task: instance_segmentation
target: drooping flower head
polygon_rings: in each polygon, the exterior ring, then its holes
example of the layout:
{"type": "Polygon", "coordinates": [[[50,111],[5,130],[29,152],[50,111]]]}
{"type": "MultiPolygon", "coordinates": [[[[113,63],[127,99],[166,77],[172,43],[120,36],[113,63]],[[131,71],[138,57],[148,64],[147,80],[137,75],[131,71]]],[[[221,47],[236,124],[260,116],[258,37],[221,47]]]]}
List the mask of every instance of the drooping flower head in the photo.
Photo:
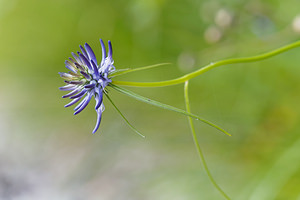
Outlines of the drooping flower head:
{"type": "Polygon", "coordinates": [[[108,56],[106,53],[106,48],[101,38],[100,42],[102,49],[102,59],[100,63],[98,62],[94,53],[90,46],[86,43],[83,48],[80,44],[81,52],[72,53],[73,58],[70,57],[65,63],[66,68],[70,70],[69,72],[59,72],[60,76],[65,79],[65,83],[68,84],[58,89],[65,91],[72,91],[67,94],[61,97],[66,98],[70,98],[72,101],[64,106],[66,107],[71,106],[79,102],[77,106],[74,109],[74,115],[79,114],[89,103],[92,97],[94,97],[96,101],[95,109],[97,113],[97,121],[93,133],[97,131],[99,127],[104,109],[103,100],[103,93],[106,93],[105,87],[112,81],[108,76],[111,72],[115,71],[114,62],[112,58],[112,46],[110,41],[108,41],[108,56]]]}

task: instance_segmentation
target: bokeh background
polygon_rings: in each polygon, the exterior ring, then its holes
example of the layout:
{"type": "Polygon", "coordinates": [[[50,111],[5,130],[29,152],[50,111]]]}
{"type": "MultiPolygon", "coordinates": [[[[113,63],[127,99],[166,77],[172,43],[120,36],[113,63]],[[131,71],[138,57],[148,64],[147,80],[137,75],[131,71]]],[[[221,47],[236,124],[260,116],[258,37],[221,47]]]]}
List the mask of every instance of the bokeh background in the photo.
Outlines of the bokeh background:
{"type": "MultiPolygon", "coordinates": [[[[174,78],[197,69],[211,62],[227,58],[253,55],[271,50],[299,39],[300,31],[300,13],[298,0],[236,0],[232,1],[216,0],[207,1],[191,0],[120,0],[104,1],[54,0],[48,1],[26,0],[0,0],[0,176],[0,200],[52,199],[65,200],[105,200],[109,199],[128,200],[158,200],[223,199],[209,181],[196,154],[186,117],[142,103],[111,90],[109,95],[133,125],[145,135],[146,139],[141,138],[130,129],[109,103],[105,101],[106,108],[100,129],[94,136],[91,132],[97,119],[93,103],[78,116],[73,116],[72,109],[63,107],[68,101],[60,97],[65,93],[57,89],[64,84],[57,72],[67,71],[63,63],[72,53],[79,50],[78,44],[90,43],[100,60],[100,49],[99,38],[113,42],[115,66],[119,69],[130,67],[134,68],[169,61],[172,65],[126,75],[117,80],[138,81],[156,81],[174,78]]],[[[196,121],[197,133],[209,167],[216,180],[229,196],[235,199],[300,199],[300,78],[300,48],[288,52],[261,62],[224,66],[208,72],[190,81],[190,97],[192,111],[229,131],[233,136],[228,138],[214,129],[196,121]]],[[[161,88],[129,88],[142,95],[184,109],[183,85],[161,88]]]]}

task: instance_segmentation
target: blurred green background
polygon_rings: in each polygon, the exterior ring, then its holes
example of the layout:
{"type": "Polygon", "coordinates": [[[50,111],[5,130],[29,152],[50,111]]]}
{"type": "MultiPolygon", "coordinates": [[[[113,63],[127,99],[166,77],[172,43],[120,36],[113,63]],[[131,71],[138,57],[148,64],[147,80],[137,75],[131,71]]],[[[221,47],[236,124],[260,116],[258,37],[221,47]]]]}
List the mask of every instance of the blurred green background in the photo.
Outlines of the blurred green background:
{"type": "MultiPolygon", "coordinates": [[[[115,66],[119,69],[129,67],[133,68],[170,61],[172,65],[126,75],[117,80],[138,81],[156,81],[174,78],[197,69],[213,61],[231,57],[249,56],[268,51],[299,39],[300,31],[299,0],[282,1],[278,0],[236,0],[232,1],[218,0],[207,1],[187,0],[120,0],[104,1],[54,0],[50,1],[22,0],[0,0],[0,67],[1,71],[0,88],[0,199],[24,200],[30,199],[57,200],[104,200],[108,199],[131,200],[158,200],[223,199],[209,181],[196,154],[186,117],[139,102],[110,90],[111,98],[134,126],[146,135],[146,139],[141,138],[130,129],[109,103],[105,101],[106,108],[100,129],[95,135],[90,134],[97,120],[93,102],[79,116],[73,116],[72,109],[63,107],[68,101],[60,97],[65,93],[57,89],[64,84],[57,72],[65,72],[64,61],[79,49],[78,45],[89,42],[100,60],[100,49],[99,38],[113,42],[115,66]]],[[[214,129],[196,121],[197,133],[209,167],[216,180],[232,199],[300,199],[300,104],[300,66],[300,49],[296,49],[273,58],[258,63],[238,64],[217,68],[190,81],[190,99],[193,112],[219,125],[231,133],[233,137],[227,137],[214,129]]],[[[161,88],[129,88],[142,95],[184,109],[183,85],[161,88]]]]}

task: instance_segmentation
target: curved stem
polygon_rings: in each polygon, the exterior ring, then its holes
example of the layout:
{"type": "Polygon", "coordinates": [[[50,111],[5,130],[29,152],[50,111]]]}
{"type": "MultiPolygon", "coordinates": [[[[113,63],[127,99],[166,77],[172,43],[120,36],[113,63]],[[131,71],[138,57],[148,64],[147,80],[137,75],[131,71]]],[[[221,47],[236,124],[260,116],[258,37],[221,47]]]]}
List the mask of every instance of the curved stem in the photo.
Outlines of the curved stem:
{"type": "MultiPolygon", "coordinates": [[[[224,192],[216,182],[212,176],[209,170],[206,162],[204,156],[197,138],[194,126],[193,121],[191,117],[188,117],[189,123],[191,130],[192,135],[195,146],[200,159],[203,164],[204,169],[208,176],[211,182],[214,186],[221,194],[225,199],[230,200],[229,196],[224,192]]],[[[190,107],[188,93],[188,81],[186,81],[184,87],[184,92],[186,107],[186,111],[189,112],[190,112],[190,107]]]]}
{"type": "Polygon", "coordinates": [[[219,66],[230,64],[254,62],[266,59],[284,52],[297,47],[300,46],[300,41],[298,41],[293,43],[277,49],[269,52],[254,56],[250,57],[236,58],[228,59],[215,62],[205,66],[202,68],[191,73],[185,75],[178,78],[164,81],[156,82],[138,82],[116,81],[112,81],[113,84],[118,85],[130,86],[139,87],[157,87],[168,86],[183,83],[202,74],[203,73],[208,71],[219,66]]]}

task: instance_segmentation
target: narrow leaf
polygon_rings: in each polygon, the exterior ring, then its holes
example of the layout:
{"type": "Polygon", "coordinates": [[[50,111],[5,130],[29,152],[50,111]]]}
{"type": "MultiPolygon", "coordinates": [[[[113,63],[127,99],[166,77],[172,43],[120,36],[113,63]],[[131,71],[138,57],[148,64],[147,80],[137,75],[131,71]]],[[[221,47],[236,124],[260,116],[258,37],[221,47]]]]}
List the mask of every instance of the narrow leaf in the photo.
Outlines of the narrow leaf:
{"type": "Polygon", "coordinates": [[[131,70],[131,68],[126,68],[124,69],[117,69],[110,73],[112,74],[109,74],[109,77],[114,77],[115,75],[115,73],[117,77],[119,73],[123,73],[125,71],[131,70]]]}
{"type": "Polygon", "coordinates": [[[130,123],[121,112],[113,102],[109,96],[105,93],[103,94],[105,94],[107,98],[114,107],[124,120],[130,128],[134,131],[139,135],[144,138],[146,137],[140,133],[137,129],[133,127],[134,126],[130,124],[130,123]]]}
{"type": "Polygon", "coordinates": [[[126,74],[132,72],[144,70],[153,68],[165,65],[168,65],[172,63],[158,63],[160,64],[156,64],[148,66],[147,66],[136,68],[133,69],[129,68],[123,70],[119,70],[114,72],[111,74],[110,73],[110,77],[114,77],[126,74]]]}
{"type": "Polygon", "coordinates": [[[231,136],[231,134],[230,134],[223,129],[209,121],[201,118],[198,116],[194,114],[190,113],[178,108],[165,104],[159,102],[139,95],[133,92],[117,86],[113,84],[110,84],[111,87],[120,92],[138,100],[155,106],[162,108],[179,113],[184,115],[189,116],[197,120],[199,120],[215,128],[229,136],[231,136]]]}

